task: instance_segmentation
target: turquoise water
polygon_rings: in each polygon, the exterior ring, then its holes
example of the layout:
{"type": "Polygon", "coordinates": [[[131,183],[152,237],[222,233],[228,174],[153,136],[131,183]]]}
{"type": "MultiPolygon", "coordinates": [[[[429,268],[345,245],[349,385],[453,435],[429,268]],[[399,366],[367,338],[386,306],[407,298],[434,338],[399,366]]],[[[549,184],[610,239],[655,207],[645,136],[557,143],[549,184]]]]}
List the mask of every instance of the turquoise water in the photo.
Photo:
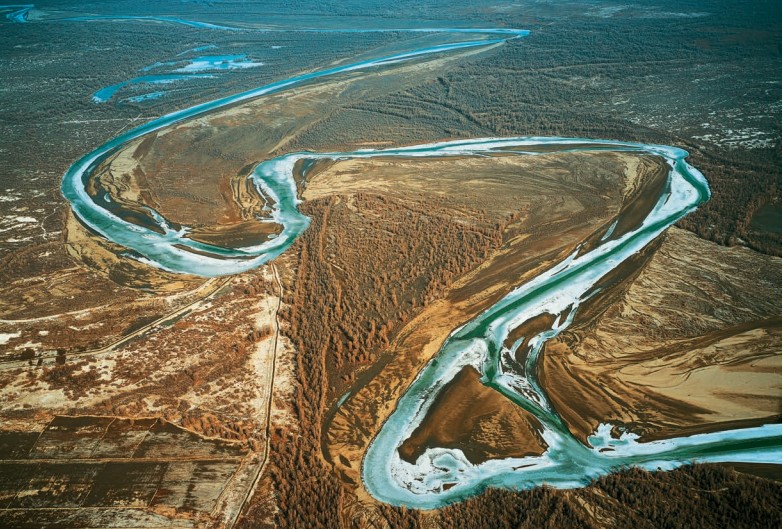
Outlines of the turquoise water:
{"type": "Polygon", "coordinates": [[[9,21],[16,23],[24,23],[28,22],[28,17],[29,13],[35,6],[31,4],[26,4],[24,5],[0,5],[0,11],[11,11],[5,14],[5,16],[9,21]]]}
{"type": "Polygon", "coordinates": [[[262,62],[252,60],[245,54],[236,54],[234,55],[225,55],[203,56],[196,57],[188,60],[187,64],[182,64],[175,70],[176,72],[189,73],[205,71],[220,71],[251,68],[263,66],[262,62]]]}
{"type": "MultiPolygon", "coordinates": [[[[201,56],[188,59],[156,62],[141,69],[141,73],[168,68],[170,72],[144,75],[114,84],[101,89],[94,93],[92,98],[95,103],[105,103],[110,101],[122,88],[133,85],[169,85],[184,81],[199,79],[213,79],[217,76],[213,74],[233,70],[253,68],[263,66],[262,62],[253,60],[244,54],[227,55],[201,56]],[[212,72],[207,75],[201,72],[212,72]]],[[[164,92],[155,92],[155,96],[148,94],[126,98],[122,101],[140,102],[149,99],[161,97],[164,92]]]]}
{"type": "Polygon", "coordinates": [[[626,142],[572,138],[521,137],[462,140],[398,148],[326,153],[292,153],[260,163],[250,177],[261,193],[273,199],[272,221],[282,224],[283,232],[263,244],[233,250],[189,240],[187,227],[172,228],[158,212],[151,211],[162,233],[123,221],[86,194],[85,185],[94,169],[115,151],[148,133],[237,102],[280,91],[311,79],[405,61],[424,56],[468,48],[486,47],[528,34],[522,30],[451,30],[445,32],[496,34],[498,38],[434,46],[352,63],[301,75],[164,116],[121,135],[75,162],[63,177],[62,191],[78,217],[95,232],[129,250],[128,256],[170,271],[211,277],[237,273],[255,268],[284,252],[309,225],[309,219],[299,212],[293,169],[298,160],[386,157],[473,156],[497,150],[507,153],[512,146],[519,156],[535,156],[542,146],[556,146],[565,151],[609,150],[650,154],[664,158],[670,166],[668,185],[645,221],[634,231],[613,239],[609,231],[592,251],[576,254],[512,292],[469,323],[455,330],[432,361],[422,370],[370,446],[363,462],[362,477],[369,492],[383,502],[419,508],[439,507],[474,495],[489,487],[525,488],[546,484],[561,487],[580,487],[595,477],[628,465],[668,469],[690,461],[737,461],[779,463],[781,458],[781,425],[772,425],[642,443],[631,432],[612,439],[610,425],[601,425],[585,446],[570,435],[535,378],[535,366],[543,343],[564,330],[600,279],[663,232],[666,228],[709,198],[709,189],[703,175],[685,161],[687,152],[673,147],[626,142]],[[429,449],[412,465],[400,459],[396,449],[420,423],[436,394],[464,365],[472,365],[482,373],[482,382],[507,396],[540,419],[547,450],[542,456],[488,461],[480,465],[471,465],[459,450],[429,449]],[[569,315],[557,318],[552,328],[530,339],[531,351],[523,368],[514,367],[510,351],[501,346],[511,329],[543,312],[569,315]]]}
{"type": "Polygon", "coordinates": [[[82,22],[105,21],[142,21],[168,23],[181,25],[199,29],[204,29],[230,31],[238,31],[242,29],[240,28],[209,23],[184,19],[176,17],[166,16],[142,16],[120,15],[87,15],[89,16],[70,17],[61,20],[82,22]]]}
{"type": "MultiPolygon", "coordinates": [[[[213,55],[199,56],[193,58],[159,62],[154,63],[141,69],[142,72],[145,72],[158,69],[165,67],[176,67],[175,72],[184,73],[190,73],[204,71],[217,71],[248,68],[262,66],[263,63],[250,59],[246,54],[234,54],[230,55],[213,55]]],[[[200,49],[196,48],[177,55],[179,56],[200,49]]]]}
{"type": "MultiPolygon", "coordinates": [[[[76,215],[93,230],[108,239],[129,249],[130,257],[170,271],[211,277],[238,273],[252,269],[280,255],[309,224],[309,220],[297,210],[296,187],[290,174],[296,159],[318,156],[305,153],[298,153],[265,162],[257,166],[251,177],[262,193],[273,199],[274,205],[271,221],[280,223],[284,229],[278,236],[259,245],[236,249],[224,248],[191,240],[187,237],[188,227],[174,229],[159,215],[155,214],[160,230],[151,230],[125,221],[92,200],[85,190],[85,184],[91,173],[100,162],[122,147],[148,133],[228,105],[279,91],[307,81],[341,73],[407,61],[419,57],[469,48],[484,47],[502,42],[506,39],[488,39],[439,45],[356,62],[296,76],[269,84],[265,86],[168,114],[118,136],[75,162],[65,174],[61,189],[76,215]]],[[[516,38],[527,34],[522,30],[515,30],[509,38],[516,38]]],[[[481,30],[491,34],[493,30],[481,30]]]]}
{"type": "MultiPolygon", "coordinates": [[[[111,100],[123,87],[134,85],[168,85],[184,81],[199,79],[213,79],[218,77],[214,74],[221,72],[259,67],[265,64],[251,59],[245,54],[235,54],[233,55],[208,55],[176,60],[156,62],[141,69],[140,72],[149,72],[166,68],[171,71],[164,73],[157,73],[140,76],[108,86],[94,93],[92,98],[95,103],[105,103],[111,100]],[[206,74],[201,72],[211,72],[206,74]]],[[[123,99],[122,101],[139,102],[160,97],[165,94],[161,92],[155,92],[156,95],[146,94],[123,99]]],[[[209,49],[210,45],[188,50],[178,55],[200,50],[209,49]]]]}
{"type": "Polygon", "coordinates": [[[166,85],[188,80],[201,79],[211,79],[215,77],[207,74],[197,74],[193,75],[181,74],[163,74],[159,75],[146,75],[138,77],[109,86],[95,92],[92,97],[93,101],[97,103],[105,103],[111,100],[119,90],[126,86],[133,85],[166,85]]]}
{"type": "Polygon", "coordinates": [[[685,161],[686,152],[673,147],[567,138],[526,139],[545,145],[587,144],[575,150],[617,150],[652,154],[664,158],[670,166],[668,185],[652,211],[639,228],[616,239],[605,236],[598,247],[581,255],[575,254],[550,270],[516,289],[469,323],[453,332],[436,355],[407,390],[367,451],[362,470],[362,477],[369,492],[378,499],[392,504],[418,508],[437,508],[472,496],[491,486],[519,489],[546,484],[562,488],[583,486],[596,477],[630,465],[653,469],[668,469],[693,461],[713,462],[726,461],[781,463],[781,431],[780,424],[641,443],[636,435],[626,432],[617,439],[612,438],[610,424],[601,425],[585,446],[570,434],[536,380],[536,366],[543,344],[566,329],[599,280],[658,236],[668,227],[709,198],[709,189],[703,175],[685,161]],[[540,421],[547,450],[542,456],[496,460],[477,465],[470,464],[459,449],[428,449],[413,465],[401,459],[397,449],[422,421],[440,389],[468,364],[482,373],[482,383],[497,390],[534,415],[540,421]],[[529,338],[531,350],[522,369],[513,362],[513,349],[505,349],[503,344],[511,331],[524,322],[543,313],[558,316],[551,329],[529,338]]]}

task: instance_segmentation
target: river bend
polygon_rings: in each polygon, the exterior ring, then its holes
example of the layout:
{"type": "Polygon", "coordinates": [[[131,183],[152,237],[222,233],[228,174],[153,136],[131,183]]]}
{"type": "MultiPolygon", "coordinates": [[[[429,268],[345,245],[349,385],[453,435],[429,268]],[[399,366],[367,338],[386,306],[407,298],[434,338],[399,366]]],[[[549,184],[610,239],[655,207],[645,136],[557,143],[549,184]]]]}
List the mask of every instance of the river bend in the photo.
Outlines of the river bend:
{"type": "Polygon", "coordinates": [[[208,277],[239,273],[256,268],[283,253],[309,225],[309,219],[299,212],[293,170],[297,160],[387,157],[475,156],[498,150],[507,154],[511,147],[520,156],[534,156],[545,146],[565,151],[622,151],[659,156],[669,164],[668,183],[651,212],[638,228],[613,239],[608,232],[594,249],[574,255],[516,289],[473,320],[454,331],[408,389],[367,450],[361,474],[367,490],[380,501],[417,508],[435,508],[476,495],[488,487],[527,488],[543,484],[564,488],[583,486],[595,477],[629,465],[666,470],[691,461],[729,461],[781,463],[781,425],[769,425],[642,443],[630,432],[613,439],[610,425],[601,425],[584,445],[570,434],[537,381],[534,369],[543,344],[566,329],[599,280],[662,233],[667,228],[709,198],[709,188],[703,175],[685,161],[687,152],[674,147],[618,141],[544,137],[480,138],[387,149],[365,149],[349,152],[287,154],[258,164],[250,176],[255,186],[275,203],[270,221],[283,225],[282,233],[259,245],[231,249],[188,239],[188,227],[173,228],[158,212],[150,211],[161,230],[152,230],[123,220],[91,199],[85,187],[96,167],[114,153],[145,134],[241,101],[277,92],[315,78],[406,61],[418,57],[467,48],[487,47],[527,35],[526,30],[498,29],[439,29],[444,32],[493,34],[497,37],[434,46],[338,66],[281,80],[269,85],[165,115],[115,138],[75,162],[63,177],[62,190],[79,220],[101,236],[128,249],[128,256],[166,270],[208,277]],[[482,382],[504,394],[539,419],[547,449],[541,456],[492,460],[473,466],[458,449],[428,448],[413,465],[400,458],[397,448],[420,423],[439,390],[467,364],[481,372],[482,382]],[[503,342],[514,327],[540,314],[560,315],[551,328],[531,338],[532,349],[521,371],[510,364],[503,342]]]}

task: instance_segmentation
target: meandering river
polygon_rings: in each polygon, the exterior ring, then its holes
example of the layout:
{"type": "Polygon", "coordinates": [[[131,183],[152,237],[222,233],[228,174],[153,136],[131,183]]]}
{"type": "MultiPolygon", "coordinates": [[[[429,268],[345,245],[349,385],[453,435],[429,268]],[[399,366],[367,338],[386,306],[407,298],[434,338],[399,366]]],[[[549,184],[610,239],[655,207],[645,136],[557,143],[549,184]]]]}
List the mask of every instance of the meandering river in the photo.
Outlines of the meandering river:
{"type": "Polygon", "coordinates": [[[512,148],[521,156],[533,156],[545,146],[567,151],[606,150],[651,154],[665,159],[670,168],[667,185],[654,208],[638,228],[615,238],[607,233],[596,247],[573,256],[516,289],[466,325],[456,329],[407,390],[367,451],[361,475],[370,494],[385,502],[419,508],[433,508],[464,499],[489,487],[529,488],[544,483],[559,487],[579,487],[600,475],[628,465],[667,469],[691,461],[731,461],[781,463],[781,428],[778,424],[642,443],[630,432],[613,439],[609,424],[599,427],[586,446],[573,437],[556,413],[536,379],[534,369],[543,343],[568,328],[581,304],[595,291],[594,286],[607,274],[662,233],[667,228],[709,198],[709,188],[702,174],[685,161],[687,152],[673,147],[626,142],[577,138],[528,137],[471,139],[397,148],[324,153],[292,153],[260,163],[250,177],[261,193],[273,199],[274,206],[270,218],[258,221],[282,224],[282,232],[262,244],[240,248],[226,248],[189,239],[187,227],[172,228],[159,213],[149,210],[160,230],[153,230],[122,220],[87,194],[86,184],[98,165],[120,149],[148,133],[238,102],[280,91],[311,79],[411,60],[415,58],[467,48],[487,47],[526,35],[527,31],[507,29],[449,29],[437,31],[488,34],[498,37],[434,46],[338,66],[297,76],[242,93],[171,113],[119,136],[73,163],[63,178],[62,192],[81,221],[101,236],[128,249],[128,256],[170,271],[211,277],[248,271],[282,254],[309,225],[309,219],[299,212],[293,166],[301,159],[338,159],[398,156],[403,157],[468,156],[512,148]],[[482,373],[482,382],[498,390],[539,419],[547,451],[540,456],[494,460],[473,466],[458,449],[428,449],[413,465],[400,459],[397,448],[421,422],[437,392],[468,364],[482,373]],[[504,342],[513,328],[542,313],[560,315],[550,329],[530,338],[531,351],[522,370],[512,368],[504,342]]]}

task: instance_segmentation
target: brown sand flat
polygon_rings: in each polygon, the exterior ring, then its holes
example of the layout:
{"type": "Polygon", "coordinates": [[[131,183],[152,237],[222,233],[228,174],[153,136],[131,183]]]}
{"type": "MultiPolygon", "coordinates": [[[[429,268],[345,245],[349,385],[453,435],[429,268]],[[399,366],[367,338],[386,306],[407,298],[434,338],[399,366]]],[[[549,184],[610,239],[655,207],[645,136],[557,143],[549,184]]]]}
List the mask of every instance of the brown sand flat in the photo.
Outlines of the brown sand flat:
{"type": "Polygon", "coordinates": [[[720,429],[724,426],[745,427],[779,420],[781,402],[780,259],[756,253],[746,249],[720,247],[673,227],[652,259],[630,286],[615,278],[613,295],[604,297],[609,306],[600,311],[593,307],[577,315],[581,319],[570,331],[546,346],[540,367],[541,379],[559,412],[576,436],[585,439],[602,421],[622,424],[649,440],[720,429]]]}
{"type": "Polygon", "coordinates": [[[657,203],[668,181],[669,166],[660,158],[651,156],[639,156],[626,159],[626,186],[624,192],[625,200],[619,213],[612,221],[598,230],[585,243],[580,250],[580,254],[587,253],[599,245],[613,223],[614,227],[608,240],[615,240],[638,227],[644,220],[657,203]]]}
{"type": "MultiPolygon", "coordinates": [[[[357,95],[356,90],[361,90],[362,99],[369,99],[397,91],[416,83],[412,72],[442,68],[463,56],[474,54],[474,49],[457,54],[432,58],[423,64],[409,63],[390,66],[382,72],[372,71],[352,72],[306,83],[280,93],[270,94],[234,105],[173,125],[134,141],[106,162],[99,170],[115,183],[117,195],[129,202],[139,201],[158,210],[166,218],[185,225],[214,225],[248,218],[247,212],[258,208],[265,200],[244,184],[248,172],[255,164],[286,152],[286,146],[337,109],[355,102],[357,95]]],[[[331,145],[307,145],[312,150],[347,150],[353,146],[331,145]]]]}
{"type": "Polygon", "coordinates": [[[238,248],[255,245],[259,245],[268,240],[270,235],[279,234],[282,230],[282,225],[274,223],[251,220],[234,224],[192,229],[188,234],[188,238],[197,241],[232,248],[238,248]]]}
{"type": "Polygon", "coordinates": [[[394,196],[397,200],[430,201],[440,200],[459,211],[455,215],[474,215],[492,222],[501,215],[504,243],[485,262],[453,283],[440,298],[429,304],[398,333],[390,345],[383,367],[369,379],[358,379],[349,399],[328,416],[322,445],[330,460],[347,482],[360,483],[359,474],[365,449],[384,420],[394,409],[396,401],[425,363],[436,353],[451,331],[488,307],[510,290],[529,280],[571,254],[577,246],[610,222],[622,205],[627,181],[637,177],[632,155],[611,153],[558,154],[534,157],[500,156],[480,162],[463,158],[431,160],[417,170],[413,160],[396,161],[376,160],[361,166],[353,161],[339,162],[316,174],[306,187],[305,198],[368,192],[394,196]]]}
{"type": "Polygon", "coordinates": [[[504,347],[511,348],[518,339],[524,338],[517,351],[513,351],[518,362],[524,361],[527,351],[527,346],[531,338],[551,328],[557,317],[554,315],[545,312],[524,322],[519,326],[510,332],[504,343],[504,347]]]}
{"type": "Polygon", "coordinates": [[[428,448],[442,447],[460,449],[471,463],[479,464],[488,460],[543,454],[547,446],[538,433],[541,425],[534,416],[519,407],[495,390],[481,384],[479,373],[471,366],[465,366],[439,393],[426,415],[422,423],[398,449],[402,458],[412,464],[428,448]]]}
{"type": "MultiPolygon", "coordinates": [[[[269,199],[260,195],[247,180],[248,173],[256,164],[285,152],[304,148],[294,146],[307,131],[337,109],[355,102],[359,89],[364,100],[398,91],[416,83],[417,75],[410,75],[426,68],[431,73],[477,51],[468,49],[462,53],[437,57],[427,61],[395,65],[381,71],[356,72],[312,82],[278,94],[271,94],[173,125],[134,141],[108,159],[98,168],[87,188],[94,193],[100,188],[109,192],[113,201],[123,205],[129,221],[156,229],[143,207],[153,208],[174,225],[179,224],[202,229],[195,237],[205,241],[218,242],[217,232],[227,235],[229,245],[241,245],[250,240],[246,234],[235,237],[221,228],[262,216],[269,199]]],[[[81,237],[68,242],[73,256],[86,261],[124,284],[132,283],[147,288],[160,288],[157,279],[135,279],[141,272],[119,264],[107,254],[115,251],[99,241],[81,237]]],[[[307,150],[351,150],[356,144],[334,144],[330,138],[308,140],[307,150]]]]}
{"type": "Polygon", "coordinates": [[[637,228],[647,217],[658,201],[667,183],[670,168],[660,158],[648,156],[638,157],[639,162],[636,168],[637,174],[633,189],[620,212],[615,229],[609,239],[614,240],[637,228]]]}

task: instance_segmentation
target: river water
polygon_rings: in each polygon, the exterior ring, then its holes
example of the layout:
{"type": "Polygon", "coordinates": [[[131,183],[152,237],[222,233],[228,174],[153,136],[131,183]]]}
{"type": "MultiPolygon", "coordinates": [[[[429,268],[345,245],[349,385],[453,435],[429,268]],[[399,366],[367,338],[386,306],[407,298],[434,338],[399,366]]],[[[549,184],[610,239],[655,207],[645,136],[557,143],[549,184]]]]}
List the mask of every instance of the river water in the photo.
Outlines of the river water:
{"type": "MultiPolygon", "coordinates": [[[[312,80],[342,73],[409,61],[421,57],[463,49],[489,46],[526,35],[526,30],[497,30],[500,37],[438,45],[356,62],[292,77],[254,89],[165,115],[116,137],[75,162],[68,170],[63,179],[61,191],[81,221],[102,236],[128,249],[128,256],[169,271],[210,277],[233,274],[253,269],[281,254],[309,224],[309,220],[298,211],[296,187],[291,175],[292,165],[298,158],[324,156],[304,153],[293,154],[264,162],[256,168],[251,177],[258,188],[275,203],[271,216],[266,221],[283,225],[283,232],[260,245],[233,249],[197,242],[187,237],[188,227],[172,228],[162,216],[151,210],[150,214],[156,219],[159,230],[153,230],[125,221],[91,198],[86,191],[86,182],[97,166],[126,145],[149,133],[226,106],[276,92],[312,80]]],[[[470,29],[471,33],[496,33],[496,31],[470,29]]],[[[338,153],[334,155],[345,156],[350,153],[338,153]]]]}
{"type": "Polygon", "coordinates": [[[731,461],[781,463],[781,429],[779,424],[642,443],[630,432],[613,439],[610,425],[601,425],[585,445],[573,437],[559,418],[536,379],[534,368],[543,343],[566,329],[599,280],[663,232],[668,227],[709,198],[709,189],[703,175],[684,160],[688,153],[673,147],[616,141],[546,137],[481,138],[388,149],[366,149],[349,152],[287,154],[258,164],[250,177],[261,193],[273,199],[274,207],[270,217],[258,221],[281,223],[283,231],[262,244],[241,248],[225,248],[188,239],[188,227],[172,228],[159,213],[149,210],[163,233],[124,221],[87,194],[86,183],[99,163],[131,142],[148,133],[234,103],[280,91],[311,79],[406,61],[424,56],[468,48],[487,47],[528,34],[523,30],[448,29],[441,32],[478,33],[497,37],[434,46],[338,66],[281,80],[265,86],[163,116],[114,139],[73,163],[63,178],[62,193],[69,200],[76,215],[96,233],[128,249],[127,256],[169,271],[211,277],[249,271],[282,254],[309,225],[309,219],[299,212],[293,169],[298,160],[366,158],[377,156],[423,157],[470,156],[512,148],[521,156],[533,156],[544,146],[565,151],[620,151],[661,156],[669,165],[668,185],[641,227],[615,238],[608,232],[594,249],[576,254],[529,282],[520,286],[472,321],[455,330],[407,390],[367,451],[361,473],[368,491],[380,501],[417,508],[436,508],[474,495],[489,487],[528,488],[546,483],[558,487],[580,487],[599,475],[630,465],[667,469],[692,461],[731,461]],[[498,390],[539,419],[547,449],[542,456],[503,459],[472,466],[459,449],[428,449],[413,465],[400,459],[397,448],[421,422],[437,392],[468,364],[482,373],[482,382],[498,390]],[[549,330],[530,338],[532,349],[522,370],[513,367],[502,344],[514,327],[542,313],[560,315],[549,330]]]}
{"type": "Polygon", "coordinates": [[[642,443],[629,431],[613,439],[611,425],[603,423],[589,439],[587,447],[569,432],[536,380],[536,366],[543,344],[569,327],[581,304],[595,293],[594,284],[662,233],[665,229],[709,198],[709,189],[703,175],[685,161],[686,151],[673,147],[567,138],[518,138],[505,140],[511,145],[541,144],[566,146],[578,142],[580,150],[633,151],[661,156],[670,166],[667,187],[648,216],[638,228],[615,239],[605,236],[597,247],[580,255],[576,251],[571,257],[513,291],[469,323],[455,330],[405,393],[364,456],[362,476],[370,494],[386,502],[416,508],[436,508],[470,497],[491,486],[519,489],[546,484],[562,488],[580,487],[599,476],[630,465],[651,469],[668,469],[693,461],[713,462],[730,461],[781,463],[781,427],[777,424],[642,443]],[[466,365],[472,366],[482,374],[481,382],[499,391],[539,419],[547,449],[542,456],[493,460],[473,466],[459,449],[428,448],[413,465],[401,459],[397,449],[421,422],[442,388],[466,365]],[[513,364],[513,350],[502,346],[511,331],[526,321],[544,313],[557,317],[551,328],[528,338],[531,349],[521,370],[513,364]]]}

